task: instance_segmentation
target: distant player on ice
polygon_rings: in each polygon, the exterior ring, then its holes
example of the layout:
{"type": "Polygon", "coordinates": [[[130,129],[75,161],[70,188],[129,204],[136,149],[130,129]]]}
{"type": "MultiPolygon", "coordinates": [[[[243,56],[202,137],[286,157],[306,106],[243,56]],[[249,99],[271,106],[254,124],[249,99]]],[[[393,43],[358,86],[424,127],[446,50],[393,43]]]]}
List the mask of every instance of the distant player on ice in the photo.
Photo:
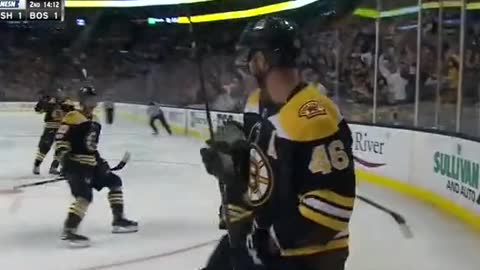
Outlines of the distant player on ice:
{"type": "Polygon", "coordinates": [[[277,17],[268,17],[246,27],[240,39],[239,48],[245,52],[249,72],[256,78],[260,89],[249,97],[245,110],[243,131],[232,125],[216,136],[216,141],[206,143],[210,146],[200,151],[207,171],[226,186],[228,211],[226,216],[229,220],[231,247],[225,237],[220,243],[206,267],[207,270],[239,269],[292,270],[343,270],[348,256],[349,232],[348,228],[354,205],[355,193],[355,178],[351,132],[336,105],[315,86],[302,82],[296,62],[302,48],[297,27],[293,22],[277,17]],[[252,224],[246,233],[243,224],[252,224]]]}
{"type": "Polygon", "coordinates": [[[109,164],[102,158],[97,150],[101,128],[99,121],[93,112],[97,104],[97,93],[92,87],[83,87],[80,91],[79,96],[80,110],[71,111],[64,118],[56,136],[56,145],[62,165],[62,172],[68,181],[71,192],[75,200],[70,206],[63,230],[62,239],[67,241],[73,246],[84,247],[89,245],[89,239],[83,235],[77,234],[77,230],[93,198],[93,188],[99,191],[105,187],[109,189],[108,197],[113,217],[113,233],[124,233],[135,232],[139,229],[137,222],[126,219],[124,215],[124,204],[121,178],[110,170],[109,164]]]}
{"type": "Polygon", "coordinates": [[[152,101],[152,102],[149,103],[149,107],[147,109],[147,115],[148,115],[150,119],[149,123],[151,127],[153,130],[153,135],[158,135],[158,130],[155,124],[155,120],[159,120],[169,135],[173,135],[172,134],[169,124],[166,120],[164,113],[160,106],[156,103],[152,101]]]}
{"type": "MultiPolygon", "coordinates": [[[[37,103],[35,107],[35,112],[45,114],[44,119],[45,124],[43,132],[38,143],[38,150],[34,161],[33,174],[37,175],[40,174],[40,167],[45,157],[50,150],[54,142],[56,133],[61,123],[61,121],[65,114],[74,109],[74,105],[72,101],[66,97],[63,90],[60,88],[56,90],[55,95],[43,95],[37,103]]],[[[58,169],[59,163],[58,152],[55,152],[53,162],[51,163],[49,173],[52,174],[59,174],[58,169]]]]}

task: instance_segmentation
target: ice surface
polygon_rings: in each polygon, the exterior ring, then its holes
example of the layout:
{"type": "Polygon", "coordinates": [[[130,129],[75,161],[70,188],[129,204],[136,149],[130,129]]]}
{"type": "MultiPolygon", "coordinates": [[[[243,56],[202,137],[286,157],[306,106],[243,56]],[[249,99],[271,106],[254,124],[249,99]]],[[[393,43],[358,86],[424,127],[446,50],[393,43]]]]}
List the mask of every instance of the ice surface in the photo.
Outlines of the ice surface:
{"type": "MultiPolygon", "coordinates": [[[[136,123],[118,119],[114,126],[105,126],[99,147],[103,156],[115,164],[126,149],[132,152],[132,161],[119,173],[124,180],[127,217],[140,221],[140,230],[137,234],[111,235],[111,217],[106,197],[106,190],[95,194],[94,200],[81,227],[81,232],[91,238],[92,246],[87,249],[72,250],[64,247],[58,238],[71,198],[64,182],[30,188],[19,194],[0,194],[0,269],[27,270],[136,269],[151,270],[156,269],[189,270],[198,269],[203,265],[212,249],[213,244],[182,252],[178,251],[219,238],[221,232],[217,231],[217,214],[219,201],[218,188],[214,180],[205,173],[200,163],[198,151],[201,143],[194,139],[181,136],[152,136],[147,124],[136,123]]],[[[351,252],[348,269],[355,270],[449,270],[453,269],[478,270],[480,263],[480,237],[458,222],[428,206],[420,205],[392,192],[364,184],[358,189],[360,193],[402,213],[408,220],[415,235],[413,239],[404,239],[397,226],[389,216],[361,202],[357,202],[351,230],[352,237],[351,252]]],[[[29,177],[39,135],[42,129],[41,117],[33,113],[1,113],[0,118],[0,189],[22,182],[29,177]]],[[[42,172],[46,175],[51,157],[52,152],[42,166],[42,172]]]]}

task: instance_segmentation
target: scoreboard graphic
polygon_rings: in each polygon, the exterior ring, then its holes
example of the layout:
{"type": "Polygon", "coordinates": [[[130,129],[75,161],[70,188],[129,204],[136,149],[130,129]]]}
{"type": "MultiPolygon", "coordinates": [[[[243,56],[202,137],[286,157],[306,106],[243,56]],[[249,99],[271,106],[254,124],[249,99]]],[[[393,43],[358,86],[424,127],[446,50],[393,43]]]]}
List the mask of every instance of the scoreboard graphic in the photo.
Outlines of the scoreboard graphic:
{"type": "Polygon", "coordinates": [[[65,0],[0,0],[0,21],[63,21],[64,17],[65,0]]]}

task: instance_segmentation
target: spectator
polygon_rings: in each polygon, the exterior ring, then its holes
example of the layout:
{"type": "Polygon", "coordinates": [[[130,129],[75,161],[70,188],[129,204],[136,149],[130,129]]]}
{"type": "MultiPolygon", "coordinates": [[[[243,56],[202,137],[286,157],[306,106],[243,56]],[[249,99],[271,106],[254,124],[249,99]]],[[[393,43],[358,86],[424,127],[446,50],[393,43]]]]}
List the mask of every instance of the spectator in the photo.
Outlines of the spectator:
{"type": "Polygon", "coordinates": [[[387,99],[387,103],[392,105],[401,103],[405,102],[407,97],[406,92],[406,87],[408,83],[406,79],[402,77],[400,70],[391,62],[387,60],[382,56],[379,60],[379,70],[381,74],[385,79],[387,84],[387,92],[388,90],[387,99]]]}

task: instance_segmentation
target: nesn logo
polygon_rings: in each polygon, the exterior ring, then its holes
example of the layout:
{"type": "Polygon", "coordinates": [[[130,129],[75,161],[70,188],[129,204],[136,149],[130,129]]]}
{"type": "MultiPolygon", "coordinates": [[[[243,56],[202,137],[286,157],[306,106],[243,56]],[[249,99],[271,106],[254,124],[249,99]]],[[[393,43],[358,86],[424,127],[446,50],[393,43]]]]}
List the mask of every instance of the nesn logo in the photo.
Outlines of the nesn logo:
{"type": "Polygon", "coordinates": [[[0,8],[19,8],[20,0],[0,0],[0,8]]]}

